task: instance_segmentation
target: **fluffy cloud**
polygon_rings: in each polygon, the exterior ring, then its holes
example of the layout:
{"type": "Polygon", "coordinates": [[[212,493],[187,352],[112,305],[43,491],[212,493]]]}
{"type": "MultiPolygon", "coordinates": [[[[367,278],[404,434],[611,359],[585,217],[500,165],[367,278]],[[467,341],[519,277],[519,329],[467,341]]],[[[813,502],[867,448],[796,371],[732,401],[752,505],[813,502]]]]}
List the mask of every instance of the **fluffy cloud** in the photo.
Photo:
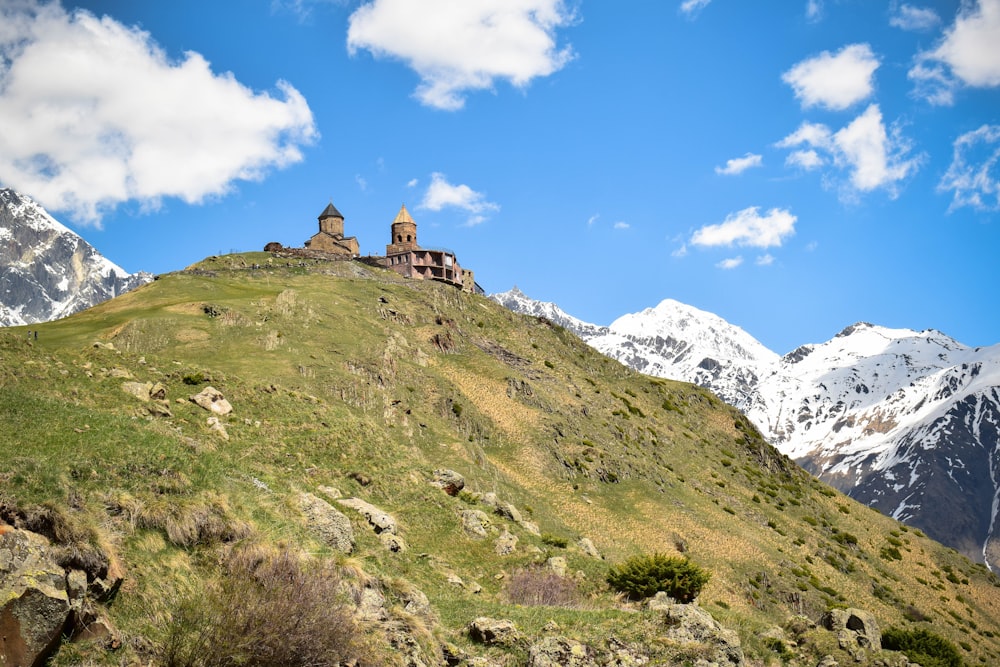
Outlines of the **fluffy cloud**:
{"type": "Polygon", "coordinates": [[[873,92],[873,74],[880,64],[868,44],[853,44],[844,47],[835,54],[825,51],[819,55],[800,62],[782,75],[782,80],[791,86],[804,108],[817,106],[835,110],[843,110],[869,97],[873,92]]]}
{"type": "Polygon", "coordinates": [[[630,224],[626,222],[622,221],[616,221],[613,226],[615,230],[626,230],[630,228],[630,224]]]}
{"type": "Polygon", "coordinates": [[[809,22],[817,22],[822,18],[823,10],[823,4],[821,0],[808,0],[806,7],[806,17],[809,22]]]}
{"type": "Polygon", "coordinates": [[[905,3],[893,6],[889,22],[891,26],[910,31],[925,31],[936,27],[940,22],[940,17],[933,9],[918,7],[905,3]]]}
{"type": "Polygon", "coordinates": [[[966,133],[955,139],[953,160],[938,187],[938,191],[954,191],[951,209],[966,206],[985,211],[1000,211],[1000,125],[984,125],[978,129],[966,133]]]}
{"type": "Polygon", "coordinates": [[[748,169],[762,166],[762,156],[757,154],[748,153],[744,156],[727,160],[725,167],[715,167],[715,173],[722,175],[736,175],[740,174],[748,169]]]}
{"type": "Polygon", "coordinates": [[[465,105],[465,92],[492,88],[496,79],[505,80],[522,89],[536,77],[547,76],[560,69],[574,57],[570,47],[556,47],[555,30],[571,24],[576,18],[561,0],[483,0],[460,2],[449,0],[372,0],[361,5],[350,17],[347,44],[351,55],[364,48],[378,58],[385,57],[402,60],[420,76],[421,82],[415,93],[418,100],[425,105],[446,110],[457,110],[465,105]]]}
{"type": "Polygon", "coordinates": [[[680,6],[680,11],[689,16],[695,16],[705,7],[710,4],[711,0],[684,0],[680,6]]]}
{"type": "Polygon", "coordinates": [[[907,74],[915,82],[917,93],[933,104],[950,105],[954,103],[954,93],[962,85],[973,87],[988,88],[1000,86],[1000,49],[996,48],[1000,40],[1000,0],[979,0],[978,4],[963,3],[963,8],[936,48],[918,55],[915,65],[907,74]]]}
{"type": "Polygon", "coordinates": [[[761,216],[759,207],[750,207],[727,216],[722,223],[704,226],[696,231],[691,238],[691,243],[700,246],[710,247],[721,246],[747,246],[764,248],[780,246],[785,238],[794,234],[794,228],[797,218],[786,209],[773,208],[761,216]]]}
{"type": "Polygon", "coordinates": [[[301,93],[284,81],[277,82],[278,97],[253,91],[238,82],[231,73],[216,75],[201,55],[188,51],[180,61],[171,61],[146,32],[79,10],[67,14],[57,3],[38,4],[31,0],[0,4],[0,128],[0,181],[27,193],[48,208],[66,212],[78,222],[99,224],[103,212],[125,201],[136,200],[154,209],[163,197],[177,197],[192,204],[228,191],[235,180],[260,180],[271,167],[283,167],[301,160],[300,146],[311,142],[317,135],[311,111],[301,93]]]}
{"type": "Polygon", "coordinates": [[[885,187],[894,197],[899,182],[919,168],[921,157],[908,157],[909,145],[896,127],[887,130],[878,105],[872,104],[849,124],[835,133],[823,124],[804,123],[793,133],[776,144],[783,148],[800,148],[786,159],[786,164],[809,170],[823,166],[827,162],[822,152],[836,168],[848,170],[848,180],[842,193],[849,198],[857,192],[866,192],[885,187]]]}
{"type": "Polygon", "coordinates": [[[734,269],[742,265],[743,261],[742,255],[737,257],[724,259],[716,264],[716,267],[721,269],[728,270],[734,269]]]}
{"type": "Polygon", "coordinates": [[[448,182],[445,175],[436,172],[432,174],[430,184],[419,207],[428,210],[439,211],[445,208],[456,208],[468,212],[470,215],[466,222],[467,226],[474,226],[485,221],[489,214],[500,210],[500,206],[487,200],[483,194],[475,191],[465,184],[455,185],[448,182]]]}

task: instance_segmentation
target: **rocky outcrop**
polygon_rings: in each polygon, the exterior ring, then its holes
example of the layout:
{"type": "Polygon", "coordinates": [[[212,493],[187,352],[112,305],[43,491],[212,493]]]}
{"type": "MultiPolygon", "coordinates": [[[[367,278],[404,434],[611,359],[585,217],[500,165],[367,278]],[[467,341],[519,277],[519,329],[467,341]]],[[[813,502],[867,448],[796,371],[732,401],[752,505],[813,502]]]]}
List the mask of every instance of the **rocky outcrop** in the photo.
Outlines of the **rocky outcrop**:
{"type": "Polygon", "coordinates": [[[664,594],[660,593],[650,600],[649,608],[662,613],[662,619],[665,626],[664,638],[682,645],[701,645],[708,656],[706,665],[717,665],[721,667],[744,667],[745,661],[739,636],[735,631],[724,628],[706,611],[693,604],[672,604],[664,594]]]}
{"type": "Polygon", "coordinates": [[[117,641],[116,632],[110,622],[88,601],[91,593],[86,574],[80,570],[67,571],[58,563],[56,551],[45,537],[30,531],[13,529],[6,526],[0,532],[0,665],[7,667],[34,667],[43,665],[67,635],[80,639],[117,641]]]}
{"type": "Polygon", "coordinates": [[[299,498],[301,507],[306,519],[307,526],[327,545],[342,553],[349,554],[354,550],[354,532],[349,519],[326,501],[310,493],[302,493],[299,498]]]}
{"type": "Polygon", "coordinates": [[[449,469],[438,469],[433,472],[434,478],[431,485],[441,489],[451,496],[457,496],[460,491],[465,487],[465,479],[461,474],[449,469]]]}
{"type": "Polygon", "coordinates": [[[590,647],[577,641],[557,636],[547,637],[529,647],[528,667],[598,667],[595,651],[590,647]]]}
{"type": "Polygon", "coordinates": [[[837,634],[840,648],[853,654],[857,653],[858,649],[877,651],[881,650],[881,633],[878,623],[871,613],[858,609],[850,608],[848,609],[831,609],[824,614],[820,621],[820,625],[828,630],[837,634]]]}
{"type": "Polygon", "coordinates": [[[383,546],[391,552],[401,552],[407,550],[407,545],[399,534],[397,521],[392,515],[369,503],[358,498],[340,498],[337,502],[358,512],[365,518],[369,526],[379,538],[383,546]]]}
{"type": "Polygon", "coordinates": [[[495,645],[505,647],[512,647],[522,640],[522,636],[512,621],[505,619],[495,619],[487,617],[478,617],[471,622],[468,628],[469,635],[472,640],[485,645],[495,645]]]}

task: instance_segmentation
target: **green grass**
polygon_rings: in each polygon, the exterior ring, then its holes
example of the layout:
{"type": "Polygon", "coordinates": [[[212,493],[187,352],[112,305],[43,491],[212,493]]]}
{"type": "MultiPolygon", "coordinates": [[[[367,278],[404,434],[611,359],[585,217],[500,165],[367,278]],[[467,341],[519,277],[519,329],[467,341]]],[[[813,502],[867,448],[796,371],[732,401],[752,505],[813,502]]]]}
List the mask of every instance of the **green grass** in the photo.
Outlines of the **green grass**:
{"type": "MultiPolygon", "coordinates": [[[[747,419],[705,390],[689,384],[643,377],[593,351],[567,331],[544,321],[515,315],[487,300],[434,283],[413,282],[349,261],[247,270],[253,263],[269,266],[266,253],[213,258],[65,320],[37,326],[39,341],[27,342],[18,328],[0,334],[0,500],[25,508],[50,504],[123,563],[127,582],[109,612],[125,634],[155,638],[173,603],[215,576],[213,565],[232,539],[289,545],[387,582],[406,582],[428,594],[436,617],[433,636],[466,645],[463,629],[478,614],[509,618],[534,637],[553,619],[566,635],[598,644],[608,636],[655,637],[650,617],[625,610],[605,582],[609,567],[637,554],[657,552],[686,555],[713,574],[703,594],[715,615],[740,631],[752,652],[770,650],[752,634],[800,611],[816,617],[833,603],[871,610],[886,625],[907,623],[906,608],[959,612],[977,625],[971,653],[991,663],[1000,656],[996,578],[912,530],[898,561],[878,556],[898,523],[872,512],[852,511],[853,502],[816,481],[766,444],[747,419]],[[349,559],[332,553],[306,527],[295,498],[322,486],[362,498],[394,515],[409,550],[390,554],[356,514],[350,513],[359,547],[349,559]],[[564,556],[583,596],[577,608],[518,607],[504,601],[504,579],[520,568],[542,564],[550,555],[564,556]],[[537,525],[538,533],[492,513],[493,532],[483,541],[463,534],[458,513],[471,507],[491,512],[478,498],[491,491],[537,525]],[[235,411],[223,419],[229,440],[208,429],[206,412],[187,399],[209,383],[224,393],[235,411]],[[163,383],[172,417],[150,417],[143,403],[121,391],[125,372],[137,381],[163,383]],[[451,468],[466,476],[466,494],[453,499],[429,484],[437,468],[451,468]],[[969,585],[936,578],[947,591],[960,588],[965,603],[939,601],[940,588],[918,583],[932,577],[914,563],[923,561],[969,585]],[[514,555],[497,556],[493,542],[503,529],[519,538],[514,555]],[[890,579],[901,601],[874,596],[872,581],[890,579]],[[579,537],[591,538],[605,559],[587,557],[574,546],[579,537]],[[448,582],[450,575],[461,577],[465,589],[448,582]],[[446,351],[431,341],[451,341],[446,351]]],[[[956,641],[968,636],[947,625],[940,630],[956,641]]]]}

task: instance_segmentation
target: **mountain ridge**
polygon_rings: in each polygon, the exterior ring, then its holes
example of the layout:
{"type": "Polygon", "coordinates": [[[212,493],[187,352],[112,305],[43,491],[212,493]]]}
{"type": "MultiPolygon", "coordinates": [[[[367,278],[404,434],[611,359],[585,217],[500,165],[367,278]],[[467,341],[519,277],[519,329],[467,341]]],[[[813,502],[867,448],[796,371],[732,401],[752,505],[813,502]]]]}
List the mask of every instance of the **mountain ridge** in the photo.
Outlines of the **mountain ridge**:
{"type": "Polygon", "coordinates": [[[31,324],[62,318],[128,291],[153,279],[151,274],[144,272],[130,274],[103,256],[80,236],[58,221],[29,197],[6,187],[0,190],[0,327],[31,324]]]}
{"type": "Polygon", "coordinates": [[[893,329],[865,322],[850,324],[828,341],[803,345],[780,357],[750,335],[710,313],[665,300],[660,306],[620,317],[607,327],[589,325],[563,313],[555,304],[533,307],[525,294],[514,300],[501,293],[495,300],[505,305],[549,312],[555,322],[565,319],[577,321],[575,332],[601,352],[647,374],[692,382],[708,388],[745,413],[774,446],[828,483],[895,518],[909,522],[969,556],[991,564],[1000,550],[994,536],[1000,534],[997,512],[1000,501],[1000,467],[992,461],[1000,457],[995,434],[1000,408],[1000,345],[971,348],[936,330],[893,329]],[[963,515],[960,521],[940,509],[944,506],[963,515]],[[947,497],[962,498],[961,503],[946,502],[947,497]],[[677,319],[675,312],[684,312],[689,319],[677,319]]]}

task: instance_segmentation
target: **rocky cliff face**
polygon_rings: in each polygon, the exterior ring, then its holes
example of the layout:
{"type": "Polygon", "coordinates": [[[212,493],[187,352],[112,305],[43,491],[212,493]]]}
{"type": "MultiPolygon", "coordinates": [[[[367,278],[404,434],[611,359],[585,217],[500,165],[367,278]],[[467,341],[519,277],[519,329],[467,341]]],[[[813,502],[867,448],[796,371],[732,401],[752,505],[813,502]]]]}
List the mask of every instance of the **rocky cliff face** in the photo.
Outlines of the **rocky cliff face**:
{"type": "Polygon", "coordinates": [[[26,196],[9,189],[0,189],[0,326],[12,326],[36,323],[61,318],[94,305],[152,280],[152,275],[142,272],[130,274],[108,260],[79,236],[54,219],[39,205],[26,196]]]}
{"type": "Polygon", "coordinates": [[[713,315],[669,300],[643,312],[623,316],[606,328],[588,324],[562,312],[553,304],[543,304],[509,292],[493,297],[502,304],[523,313],[541,314],[571,329],[599,351],[647,374],[692,382],[706,387],[746,413],[773,445],[823,480],[884,513],[923,529],[932,537],[977,560],[1000,564],[1000,511],[1000,345],[972,349],[935,330],[890,329],[867,323],[853,324],[826,343],[804,345],[780,358],[742,330],[713,315]]]}

